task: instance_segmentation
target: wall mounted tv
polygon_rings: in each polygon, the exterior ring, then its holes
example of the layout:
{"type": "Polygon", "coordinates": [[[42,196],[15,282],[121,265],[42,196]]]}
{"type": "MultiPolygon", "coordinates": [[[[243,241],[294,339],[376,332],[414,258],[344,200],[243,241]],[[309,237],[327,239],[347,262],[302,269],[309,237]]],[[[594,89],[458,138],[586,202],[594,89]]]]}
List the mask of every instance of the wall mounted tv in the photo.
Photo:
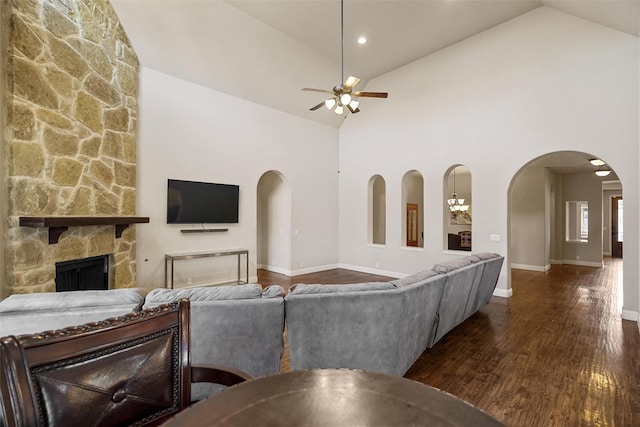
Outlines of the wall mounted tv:
{"type": "Polygon", "coordinates": [[[167,224],[173,224],[238,223],[239,191],[239,185],[187,181],[168,179],[167,204],[167,224]]]}

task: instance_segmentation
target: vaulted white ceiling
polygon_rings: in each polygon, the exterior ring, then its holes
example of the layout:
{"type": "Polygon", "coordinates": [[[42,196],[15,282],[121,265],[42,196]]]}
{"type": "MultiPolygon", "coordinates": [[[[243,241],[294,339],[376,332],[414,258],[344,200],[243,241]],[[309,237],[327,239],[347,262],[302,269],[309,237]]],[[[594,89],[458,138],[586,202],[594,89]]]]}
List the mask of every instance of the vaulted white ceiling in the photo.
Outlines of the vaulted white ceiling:
{"type": "MultiPolygon", "coordinates": [[[[303,86],[329,90],[341,81],[340,0],[111,0],[118,14],[143,66],[222,92],[330,126],[339,126],[343,118],[323,108],[311,113],[308,109],[325,99],[324,94],[300,91],[303,86]]],[[[345,76],[354,75],[362,78],[357,90],[384,91],[385,88],[366,84],[371,79],[541,6],[547,6],[602,25],[638,36],[640,32],[640,0],[348,0],[344,0],[344,42],[345,76]],[[358,36],[364,36],[369,40],[364,46],[357,43],[358,36]]],[[[367,104],[385,100],[361,98],[363,114],[367,104]]]]}

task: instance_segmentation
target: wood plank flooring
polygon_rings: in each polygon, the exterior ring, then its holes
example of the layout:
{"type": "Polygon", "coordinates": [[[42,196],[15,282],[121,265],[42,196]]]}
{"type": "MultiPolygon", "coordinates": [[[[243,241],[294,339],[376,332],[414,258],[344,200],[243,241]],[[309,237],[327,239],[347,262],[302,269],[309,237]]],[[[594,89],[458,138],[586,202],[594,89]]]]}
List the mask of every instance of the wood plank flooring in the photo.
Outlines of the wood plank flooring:
{"type": "MultiPolygon", "coordinates": [[[[475,405],[510,426],[640,426],[640,335],[636,322],[622,320],[620,316],[622,277],[622,260],[607,258],[603,269],[568,265],[556,265],[547,273],[512,270],[513,297],[508,299],[494,297],[489,304],[452,331],[431,349],[427,349],[407,372],[405,377],[442,389],[475,405]]],[[[384,280],[388,278],[343,270],[334,270],[291,278],[260,270],[257,277],[263,285],[280,284],[287,288],[296,283],[348,283],[384,280]]],[[[283,359],[283,369],[288,370],[288,353],[283,359]]]]}

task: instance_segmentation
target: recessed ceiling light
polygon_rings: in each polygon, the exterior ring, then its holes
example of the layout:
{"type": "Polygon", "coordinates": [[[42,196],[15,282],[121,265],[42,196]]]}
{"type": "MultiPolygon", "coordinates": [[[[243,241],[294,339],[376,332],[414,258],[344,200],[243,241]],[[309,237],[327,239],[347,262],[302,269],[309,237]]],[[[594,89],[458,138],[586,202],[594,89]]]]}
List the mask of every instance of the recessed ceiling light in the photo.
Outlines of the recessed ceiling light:
{"type": "Polygon", "coordinates": [[[365,45],[367,41],[366,37],[362,36],[361,35],[358,39],[358,44],[363,45],[364,43],[365,45]]]}

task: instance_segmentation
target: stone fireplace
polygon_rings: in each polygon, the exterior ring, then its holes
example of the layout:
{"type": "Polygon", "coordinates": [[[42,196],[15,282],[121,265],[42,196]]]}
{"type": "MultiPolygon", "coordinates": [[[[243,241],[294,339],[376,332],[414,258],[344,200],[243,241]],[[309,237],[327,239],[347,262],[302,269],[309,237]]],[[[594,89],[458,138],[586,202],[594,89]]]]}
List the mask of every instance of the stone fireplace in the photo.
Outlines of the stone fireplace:
{"type": "Polygon", "coordinates": [[[112,259],[110,288],[135,287],[136,248],[135,226],[125,227],[114,234],[114,224],[71,226],[61,232],[52,244],[47,227],[20,227],[21,217],[73,216],[78,217],[118,217],[135,215],[136,183],[136,134],[138,67],[137,57],[110,3],[106,0],[0,0],[2,11],[2,63],[4,87],[2,172],[4,178],[2,223],[3,227],[4,276],[2,282],[2,294],[55,291],[56,262],[107,255],[112,259]]]}

